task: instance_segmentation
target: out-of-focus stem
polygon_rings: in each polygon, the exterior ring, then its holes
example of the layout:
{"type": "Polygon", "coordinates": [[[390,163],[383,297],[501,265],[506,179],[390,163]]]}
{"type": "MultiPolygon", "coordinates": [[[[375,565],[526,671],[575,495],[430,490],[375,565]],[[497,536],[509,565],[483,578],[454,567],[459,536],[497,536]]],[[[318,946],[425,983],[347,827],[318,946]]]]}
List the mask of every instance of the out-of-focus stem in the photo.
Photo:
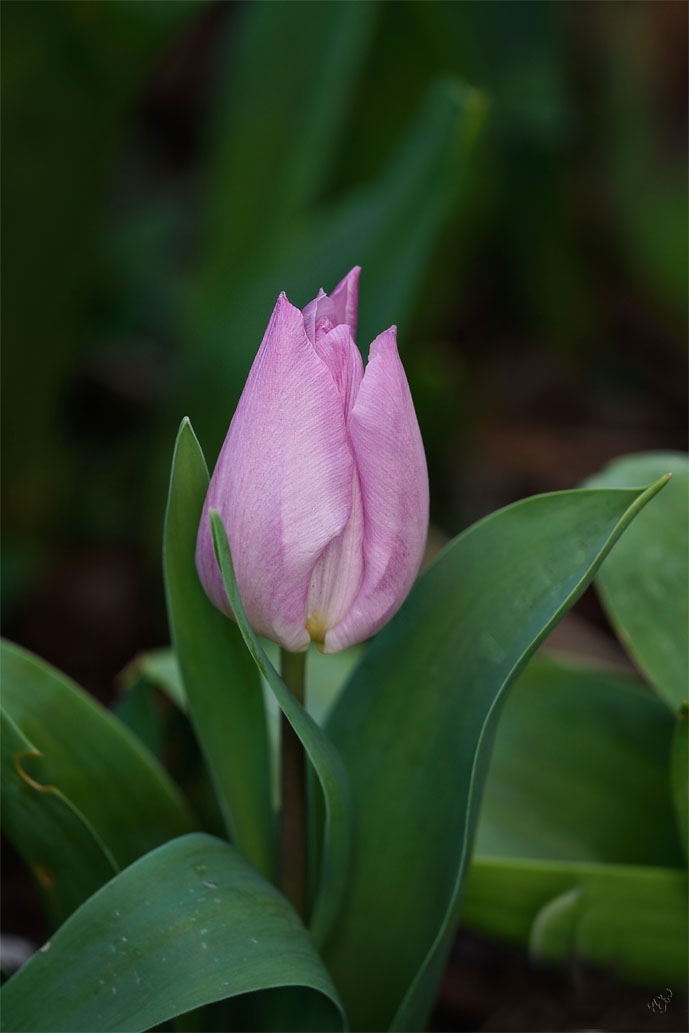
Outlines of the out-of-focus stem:
{"type": "MultiPolygon", "coordinates": [[[[306,762],[303,746],[286,717],[282,713],[281,724],[281,812],[280,835],[280,880],[282,891],[301,917],[305,918],[306,884],[306,762]]],[[[286,687],[303,706],[305,697],[305,673],[306,653],[291,653],[283,649],[281,655],[281,674],[286,687]]]]}

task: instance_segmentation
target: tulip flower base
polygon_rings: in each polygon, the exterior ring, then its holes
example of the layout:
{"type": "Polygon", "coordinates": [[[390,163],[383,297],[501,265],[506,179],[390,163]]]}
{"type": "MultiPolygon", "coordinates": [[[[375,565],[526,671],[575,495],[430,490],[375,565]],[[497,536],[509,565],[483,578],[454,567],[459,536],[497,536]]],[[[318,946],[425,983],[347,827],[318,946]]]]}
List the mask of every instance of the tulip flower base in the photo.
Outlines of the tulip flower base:
{"type": "MultiPolygon", "coordinates": [[[[280,300],[212,478],[189,420],[183,420],[175,445],[164,533],[164,574],[173,651],[156,676],[189,715],[224,822],[224,835],[209,835],[163,768],[126,727],[55,670],[16,646],[3,646],[3,806],[6,833],[42,884],[55,932],[2,989],[3,1024],[6,1031],[145,1031],[183,1015],[187,1030],[423,1030],[443,972],[466,886],[486,772],[505,699],[537,647],[590,584],[609,551],[668,481],[661,476],[645,487],[599,486],[527,498],[493,514],[454,538],[415,582],[429,516],[425,460],[402,367],[388,330],[374,347],[365,372],[353,351],[356,270],[328,297],[322,294],[302,312],[280,300]],[[262,681],[303,753],[306,780],[295,763],[282,786],[287,809],[304,806],[303,819],[295,822],[302,886],[285,879],[272,786],[274,765],[262,681]],[[369,638],[332,707],[319,721],[310,712],[311,637],[327,655],[369,638]],[[280,676],[260,636],[267,636],[289,651],[280,676]],[[309,791],[288,799],[300,781],[309,791]],[[305,695],[296,689],[305,667],[305,695]]],[[[498,922],[508,889],[501,879],[492,912],[484,900],[497,866],[483,863],[472,875],[472,914],[498,922]]],[[[679,868],[655,880],[661,891],[684,900],[686,879],[679,868]]],[[[673,792],[685,799],[686,778],[673,760],[673,792]]],[[[673,757],[686,755],[686,729],[676,735],[673,757]]],[[[563,873],[556,892],[571,889],[563,873]]]]}

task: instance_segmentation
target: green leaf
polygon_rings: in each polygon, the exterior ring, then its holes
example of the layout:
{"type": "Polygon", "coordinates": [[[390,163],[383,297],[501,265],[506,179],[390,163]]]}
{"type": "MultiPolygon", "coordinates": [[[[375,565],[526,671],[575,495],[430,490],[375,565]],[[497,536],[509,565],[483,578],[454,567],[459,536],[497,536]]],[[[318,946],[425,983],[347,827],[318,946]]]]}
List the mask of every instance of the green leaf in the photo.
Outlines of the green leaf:
{"type": "Polygon", "coordinates": [[[149,752],[123,724],[65,676],[32,654],[8,642],[2,642],[0,649],[3,679],[3,707],[23,734],[42,754],[42,781],[57,786],[92,826],[119,865],[123,866],[172,837],[188,832],[192,827],[192,821],[182,798],[166,772],[149,752]]]}
{"type": "Polygon", "coordinates": [[[346,890],[352,843],[352,813],[348,777],[340,757],[328,738],[286,687],[265,653],[246,618],[236,582],[229,545],[221,518],[215,510],[211,510],[211,524],[215,548],[228,597],[248,650],[273,692],[281,709],[302,743],[321,785],[325,807],[325,830],[319,883],[310,924],[313,937],[319,946],[326,942],[340,911],[346,890]]]}
{"type": "MultiPolygon", "coordinates": [[[[314,648],[309,651],[307,662],[307,687],[306,708],[317,723],[321,724],[362,655],[363,648],[357,645],[335,654],[326,656],[314,648]]],[[[187,710],[187,702],[180,669],[174,651],[168,647],[142,653],[127,669],[133,678],[139,674],[166,694],[173,703],[183,711],[187,710]]],[[[263,648],[272,664],[277,668],[279,661],[279,646],[265,639],[260,639],[263,648]]],[[[265,683],[270,699],[274,702],[272,691],[265,683]]]]}
{"type": "Polygon", "coordinates": [[[605,554],[633,517],[663,484],[662,480],[645,491],[621,490],[564,492],[527,499],[484,519],[454,540],[423,575],[395,619],[377,636],[336,706],[326,727],[350,771],[358,821],[352,881],[342,918],[324,957],[343,996],[354,1029],[421,1029],[437,989],[451,940],[497,716],[505,693],[539,643],[584,591],[605,554]]]}
{"type": "Polygon", "coordinates": [[[153,693],[149,683],[142,677],[137,677],[118,698],[112,710],[121,722],[125,724],[152,753],[160,759],[163,754],[163,732],[153,693]]]}
{"type": "Polygon", "coordinates": [[[572,666],[539,655],[532,660],[511,691],[498,728],[481,807],[476,849],[480,855],[508,856],[645,865],[679,866],[683,864],[667,782],[667,767],[673,732],[673,718],[663,703],[628,676],[583,666],[572,666]]]}
{"type": "Polygon", "coordinates": [[[686,697],[689,680],[689,530],[686,522],[689,505],[689,468],[687,456],[681,453],[647,453],[624,457],[613,462],[588,482],[590,486],[603,487],[638,486],[669,472],[673,477],[658,503],[646,511],[615,548],[597,576],[597,584],[603,604],[626,649],[665,701],[675,710],[686,697]]]}
{"type": "Polygon", "coordinates": [[[2,827],[4,833],[30,868],[38,886],[52,925],[58,925],[119,869],[114,859],[84,816],[56,786],[50,784],[42,756],[4,711],[0,711],[0,724],[2,737],[1,754],[2,827]]]}
{"type": "Polygon", "coordinates": [[[685,872],[663,868],[478,857],[472,863],[462,907],[462,925],[529,948],[534,956],[556,962],[581,960],[604,967],[620,978],[650,986],[685,983],[687,963],[687,878],[685,872]]]}
{"type": "MultiPolygon", "coordinates": [[[[322,727],[329,711],[362,655],[363,647],[356,645],[339,653],[326,656],[313,647],[309,651],[306,668],[306,695],[305,706],[308,713],[322,727]]],[[[141,654],[127,669],[131,678],[140,676],[167,695],[170,700],[183,712],[187,712],[187,703],[180,670],[173,650],[164,648],[141,654]]],[[[267,715],[271,763],[271,796],[275,808],[279,810],[280,792],[279,777],[280,716],[281,711],[277,700],[265,679],[261,678],[267,715]]],[[[272,665],[278,670],[280,650],[276,644],[266,639],[258,638],[272,665]]]]}
{"type": "Polygon", "coordinates": [[[161,690],[180,710],[187,713],[188,705],[182,675],[174,650],[168,647],[151,650],[137,656],[125,669],[122,676],[126,680],[134,681],[137,677],[141,676],[150,684],[161,690]]]}
{"type": "Polygon", "coordinates": [[[3,1028],[8,1031],[46,1031],[139,1033],[170,1018],[214,1001],[273,987],[308,987],[318,1022],[302,1029],[331,1030],[343,1028],[343,1014],[332,982],[298,918],[284,898],[226,843],[204,834],[192,834],[168,843],[131,865],[92,896],[2,989],[3,1028]]]}
{"type": "Polygon", "coordinates": [[[190,716],[199,740],[231,838],[243,854],[261,873],[271,877],[275,863],[274,831],[270,800],[269,754],[264,706],[258,675],[244,647],[238,627],[211,604],[202,587],[194,564],[198,528],[209,480],[205,460],[188,419],[180,425],[174,452],[164,534],[164,571],[170,629],[184,683],[190,716]]]}
{"type": "Polygon", "coordinates": [[[689,721],[689,704],[684,702],[678,713],[672,747],[671,756],[671,785],[678,829],[685,857],[689,857],[689,737],[688,733],[689,721]]]}

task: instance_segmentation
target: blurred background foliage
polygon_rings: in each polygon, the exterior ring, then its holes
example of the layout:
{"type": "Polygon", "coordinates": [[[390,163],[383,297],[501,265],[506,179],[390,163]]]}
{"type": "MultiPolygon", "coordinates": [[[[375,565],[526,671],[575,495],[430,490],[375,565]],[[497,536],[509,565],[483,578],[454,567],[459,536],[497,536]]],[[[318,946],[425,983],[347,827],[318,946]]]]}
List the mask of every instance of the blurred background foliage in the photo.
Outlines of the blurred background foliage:
{"type": "MultiPolygon", "coordinates": [[[[41,0],[3,5],[4,223],[3,531],[2,568],[6,635],[43,655],[105,700],[111,698],[113,677],[137,650],[167,643],[159,554],[169,463],[179,418],[189,415],[213,463],[279,289],[301,306],[357,263],[362,265],[359,344],[365,354],[373,336],[395,321],[430,461],[433,523],[440,541],[496,507],[530,493],[574,486],[621,452],[685,449],[687,280],[686,5],[675,3],[352,2],[41,0]]],[[[607,635],[603,614],[589,595],[578,611],[607,635]]],[[[602,653],[617,649],[608,635],[602,653]]]]}
{"type": "Polygon", "coordinates": [[[216,455],[278,290],[300,305],[356,263],[363,265],[359,343],[365,353],[374,334],[396,321],[428,452],[435,523],[448,535],[496,506],[533,491],[572,486],[616,453],[684,446],[684,326],[687,306],[685,8],[677,4],[371,3],[83,2],[11,3],[4,9],[4,498],[3,579],[7,631],[95,688],[103,689],[134,649],[165,638],[158,555],[169,455],[180,415],[189,414],[211,460],[216,455]]]}

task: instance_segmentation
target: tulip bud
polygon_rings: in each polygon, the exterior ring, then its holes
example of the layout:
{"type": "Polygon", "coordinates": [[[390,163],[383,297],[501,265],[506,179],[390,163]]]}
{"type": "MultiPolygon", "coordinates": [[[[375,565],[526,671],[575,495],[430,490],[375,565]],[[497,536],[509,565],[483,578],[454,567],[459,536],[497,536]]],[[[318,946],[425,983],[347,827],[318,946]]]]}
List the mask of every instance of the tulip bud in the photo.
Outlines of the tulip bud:
{"type": "Polygon", "coordinates": [[[212,475],[198,532],[196,565],[207,595],[218,608],[232,617],[213,547],[208,510],[215,508],[222,517],[232,553],[239,590],[248,619],[254,630],[293,652],[306,650],[312,639],[324,653],[337,652],[374,634],[393,616],[407,595],[421,564],[428,528],[428,477],[422,441],[393,326],[373,340],[365,372],[355,341],[359,267],[355,267],[328,297],[323,291],[301,311],[280,294],[212,475]]]}

